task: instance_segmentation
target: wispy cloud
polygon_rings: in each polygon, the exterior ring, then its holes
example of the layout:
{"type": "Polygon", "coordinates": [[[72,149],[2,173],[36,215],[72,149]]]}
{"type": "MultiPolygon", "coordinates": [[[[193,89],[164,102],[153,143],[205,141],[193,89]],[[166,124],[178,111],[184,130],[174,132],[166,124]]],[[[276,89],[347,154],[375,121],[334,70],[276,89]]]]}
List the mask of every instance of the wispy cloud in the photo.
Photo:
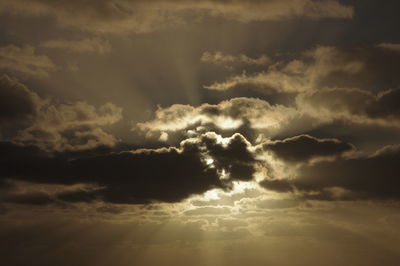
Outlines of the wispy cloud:
{"type": "Polygon", "coordinates": [[[20,47],[13,45],[6,46],[0,47],[0,68],[6,69],[12,71],[21,72],[28,75],[42,78],[44,77],[48,77],[50,72],[56,70],[56,66],[55,65],[50,58],[45,55],[37,54],[34,47],[29,45],[20,47]]]}

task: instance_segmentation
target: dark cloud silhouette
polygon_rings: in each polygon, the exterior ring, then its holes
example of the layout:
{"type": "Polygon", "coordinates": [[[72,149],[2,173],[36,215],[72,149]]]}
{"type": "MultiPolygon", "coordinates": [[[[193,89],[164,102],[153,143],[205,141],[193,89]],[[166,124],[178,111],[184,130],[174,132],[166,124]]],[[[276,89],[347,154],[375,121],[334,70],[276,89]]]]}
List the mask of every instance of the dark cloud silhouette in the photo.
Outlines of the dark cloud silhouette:
{"type": "Polygon", "coordinates": [[[281,192],[289,192],[293,191],[293,188],[291,184],[288,180],[284,179],[264,179],[264,180],[260,182],[260,185],[270,190],[281,192]]]}
{"type": "Polygon", "coordinates": [[[322,157],[329,157],[341,155],[346,152],[354,150],[354,146],[348,143],[342,142],[336,139],[320,139],[307,135],[301,135],[285,139],[281,141],[276,141],[264,144],[263,147],[264,150],[271,151],[279,158],[286,161],[291,162],[305,162],[315,158],[322,157]]]}
{"type": "Polygon", "coordinates": [[[400,184],[399,182],[400,168],[398,162],[400,158],[400,151],[399,146],[389,146],[380,150],[371,156],[358,157],[354,158],[339,158],[333,161],[322,161],[312,164],[304,165],[298,169],[296,178],[288,180],[265,180],[260,184],[267,188],[275,191],[286,192],[290,191],[289,187],[294,191],[305,193],[305,197],[309,198],[322,200],[333,199],[400,199],[400,194],[398,188],[400,184]]]}
{"type": "Polygon", "coordinates": [[[252,145],[240,134],[235,134],[231,137],[226,145],[221,145],[217,139],[218,135],[210,133],[202,136],[202,142],[204,142],[209,154],[213,159],[216,167],[226,170],[230,174],[233,179],[248,181],[252,179],[255,171],[254,166],[256,162],[252,153],[247,148],[252,145]]]}
{"type": "MultiPolygon", "coordinates": [[[[0,142],[1,151],[0,156],[0,174],[3,178],[23,180],[34,183],[71,185],[76,184],[94,184],[97,188],[88,190],[84,189],[62,192],[55,195],[54,199],[71,202],[102,200],[114,203],[147,203],[153,201],[178,202],[194,194],[200,194],[214,188],[229,189],[231,180],[251,180],[255,171],[255,165],[256,161],[248,149],[249,144],[241,135],[237,134],[228,139],[223,143],[219,140],[220,136],[210,133],[197,138],[184,141],[179,148],[141,149],[129,151],[107,153],[79,158],[72,158],[58,154],[50,154],[35,146],[23,146],[8,142],[0,142]],[[225,178],[221,180],[222,170],[226,174],[225,178]],[[207,158],[211,158],[210,164],[207,158]]],[[[29,196],[17,196],[12,201],[23,201],[29,196]]],[[[35,202],[40,203],[38,198],[35,202]]]]}
{"type": "Polygon", "coordinates": [[[397,188],[400,185],[398,177],[400,173],[400,169],[397,162],[400,158],[400,150],[398,146],[394,146],[384,148],[372,156],[366,157],[347,159],[341,159],[331,162],[321,162],[311,166],[305,166],[299,170],[299,175],[295,182],[296,187],[303,190],[311,190],[332,187],[341,187],[348,190],[356,192],[367,197],[378,198],[399,198],[400,194],[397,188]]]}
{"type": "Polygon", "coordinates": [[[358,150],[368,153],[375,151],[383,146],[390,145],[400,142],[400,129],[396,127],[386,126],[378,126],[375,124],[356,123],[352,124],[345,120],[337,120],[330,123],[324,124],[304,133],[319,138],[335,138],[345,142],[351,143],[356,146],[358,150]]]}
{"type": "Polygon", "coordinates": [[[0,126],[9,123],[16,123],[27,122],[35,118],[38,114],[41,100],[37,94],[31,91],[24,85],[6,75],[2,75],[0,78],[0,126]]]}
{"type": "Polygon", "coordinates": [[[7,143],[10,149],[9,154],[2,153],[1,167],[2,177],[17,178],[34,183],[57,184],[93,183],[99,186],[99,190],[91,191],[65,192],[59,195],[60,200],[73,201],[90,201],[97,198],[112,202],[125,203],[143,203],[153,200],[170,201],[168,202],[178,201],[192,194],[204,192],[215,187],[223,187],[216,170],[207,167],[201,160],[199,154],[193,151],[180,151],[174,148],[157,150],[145,150],[138,152],[124,152],[79,159],[70,161],[47,156],[41,156],[35,151],[29,154],[26,147],[20,147],[7,143]],[[24,160],[17,156],[22,153],[24,160]]]}

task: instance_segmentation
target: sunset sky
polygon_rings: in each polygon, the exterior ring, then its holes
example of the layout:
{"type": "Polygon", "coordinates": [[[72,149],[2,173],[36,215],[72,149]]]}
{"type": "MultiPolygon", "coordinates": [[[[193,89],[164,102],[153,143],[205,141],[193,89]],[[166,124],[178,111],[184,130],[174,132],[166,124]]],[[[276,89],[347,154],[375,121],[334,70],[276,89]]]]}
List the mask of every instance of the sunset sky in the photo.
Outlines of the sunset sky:
{"type": "Polygon", "coordinates": [[[38,0],[0,0],[0,266],[302,266],[397,266],[400,260],[400,23],[399,0],[38,0]]]}

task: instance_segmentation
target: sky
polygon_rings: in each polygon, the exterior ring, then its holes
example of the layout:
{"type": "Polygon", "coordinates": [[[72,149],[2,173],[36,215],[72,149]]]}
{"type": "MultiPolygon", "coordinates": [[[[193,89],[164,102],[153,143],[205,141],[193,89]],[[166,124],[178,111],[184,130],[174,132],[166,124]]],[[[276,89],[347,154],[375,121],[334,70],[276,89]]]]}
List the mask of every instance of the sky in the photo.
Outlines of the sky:
{"type": "Polygon", "coordinates": [[[300,265],[353,266],[398,265],[400,258],[400,80],[399,2],[395,0],[146,0],[0,0],[0,240],[0,260],[2,265],[26,266],[109,266],[187,266],[285,266],[300,265]]]}

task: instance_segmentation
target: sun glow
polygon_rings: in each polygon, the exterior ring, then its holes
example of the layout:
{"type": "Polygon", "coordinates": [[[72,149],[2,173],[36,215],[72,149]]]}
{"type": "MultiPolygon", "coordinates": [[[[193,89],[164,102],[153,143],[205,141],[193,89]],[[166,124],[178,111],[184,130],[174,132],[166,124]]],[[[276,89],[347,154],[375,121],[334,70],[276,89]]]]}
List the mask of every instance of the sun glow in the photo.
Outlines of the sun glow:
{"type": "Polygon", "coordinates": [[[219,116],[215,118],[214,123],[220,128],[226,130],[239,128],[243,123],[243,121],[241,120],[237,120],[230,117],[220,116],[219,116]]]}
{"type": "MultiPolygon", "coordinates": [[[[250,191],[254,192],[259,192],[260,188],[257,183],[253,182],[234,181],[232,184],[232,189],[229,191],[224,191],[220,189],[216,189],[210,190],[201,195],[192,197],[191,200],[197,200],[202,201],[204,206],[207,206],[207,202],[214,206],[226,206],[228,201],[230,203],[227,205],[234,205],[235,202],[241,199],[250,191]],[[221,201],[220,204],[217,202],[221,201]]],[[[259,194],[255,193],[253,194],[259,194]]]]}
{"type": "Polygon", "coordinates": [[[218,189],[212,189],[214,190],[210,190],[204,193],[204,195],[202,197],[203,199],[208,200],[215,200],[220,199],[219,192],[220,194],[220,190],[218,189]]]}
{"type": "Polygon", "coordinates": [[[215,161],[211,158],[208,158],[205,160],[207,165],[212,165],[214,162],[215,161]]]}

